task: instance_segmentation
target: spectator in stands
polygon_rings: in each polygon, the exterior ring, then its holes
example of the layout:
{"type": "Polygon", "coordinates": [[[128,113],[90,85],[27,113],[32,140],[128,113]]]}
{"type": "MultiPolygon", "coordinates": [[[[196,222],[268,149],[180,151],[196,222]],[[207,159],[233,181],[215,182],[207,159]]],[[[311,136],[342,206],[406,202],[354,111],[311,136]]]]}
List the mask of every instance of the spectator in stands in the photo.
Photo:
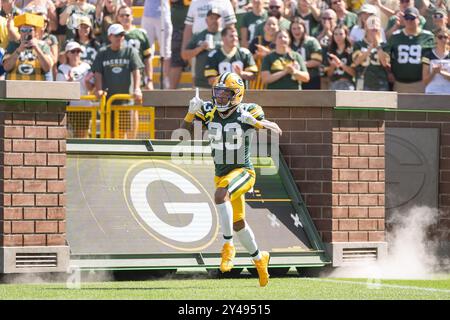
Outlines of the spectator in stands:
{"type": "Polygon", "coordinates": [[[38,8],[39,11],[31,12],[41,16],[44,18],[44,27],[36,30],[37,39],[41,40],[47,43],[50,49],[52,60],[52,71],[47,74],[47,81],[51,81],[56,78],[57,69],[57,65],[59,53],[59,45],[58,40],[55,35],[50,33],[50,27],[49,20],[46,14],[47,11],[38,8]]]}
{"type": "MultiPolygon", "coordinates": [[[[3,64],[0,64],[0,80],[5,80],[5,75],[6,73],[3,67],[3,64]]],[[[3,61],[4,53],[5,55],[5,50],[1,47],[0,48],[0,61],[3,61]]]]}
{"type": "Polygon", "coordinates": [[[44,41],[38,39],[36,35],[36,29],[44,27],[44,19],[40,16],[26,13],[15,18],[15,25],[19,27],[20,37],[20,42],[10,42],[7,48],[5,56],[3,60],[3,66],[7,73],[7,80],[45,80],[45,74],[51,70],[53,62],[51,55],[50,49],[44,41]]]}
{"type": "Polygon", "coordinates": [[[105,92],[109,96],[119,93],[132,93],[136,101],[142,101],[142,93],[139,86],[140,82],[140,76],[139,69],[143,68],[144,66],[137,52],[134,48],[124,46],[125,31],[122,25],[118,24],[112,24],[108,30],[110,45],[100,49],[92,66],[92,69],[95,74],[96,95],[100,98],[105,92]],[[130,90],[133,83],[133,90],[130,90]]]}
{"type": "Polygon", "coordinates": [[[241,40],[241,47],[249,48],[249,45],[255,37],[256,28],[259,24],[263,23],[267,20],[268,14],[267,10],[265,10],[264,5],[264,0],[252,0],[252,10],[244,15],[242,20],[242,25],[240,30],[241,40]]]}
{"type": "MultiPolygon", "coordinates": [[[[386,29],[386,36],[388,40],[394,32],[405,27],[405,21],[404,17],[406,9],[410,8],[414,8],[414,0],[399,0],[400,4],[399,6],[400,10],[396,12],[386,7],[381,4],[381,0],[379,0],[380,2],[378,5],[383,12],[390,17],[387,24],[386,29]]],[[[425,18],[419,14],[419,25],[422,29],[426,22],[425,18]]]]}
{"type": "Polygon", "coordinates": [[[50,32],[56,30],[58,26],[58,22],[56,18],[56,9],[55,5],[52,0],[32,0],[23,8],[25,12],[39,12],[47,17],[48,21],[48,32],[50,32]]]}
{"type": "Polygon", "coordinates": [[[304,25],[306,28],[306,34],[314,36],[319,34],[321,13],[319,8],[315,4],[312,0],[298,0],[298,4],[294,16],[299,17],[304,21],[304,25]]]}
{"type": "Polygon", "coordinates": [[[178,87],[181,77],[183,71],[187,65],[186,61],[183,60],[181,55],[184,27],[185,27],[184,22],[187,15],[188,10],[189,6],[184,0],[171,0],[171,17],[173,28],[172,36],[171,41],[171,47],[172,55],[170,65],[169,79],[170,81],[170,89],[175,89],[178,87]]]}
{"type": "Polygon", "coordinates": [[[343,0],[331,0],[331,8],[336,12],[337,20],[337,24],[342,24],[346,26],[350,31],[353,26],[357,24],[358,19],[356,14],[352,12],[347,10],[347,5],[345,1],[343,0]]]}
{"type": "MultiPolygon", "coordinates": [[[[384,50],[390,58],[392,72],[395,78],[394,91],[402,93],[424,93],[424,85],[422,81],[422,52],[426,49],[434,47],[434,37],[432,33],[426,30],[421,30],[418,10],[414,7],[409,7],[404,12],[404,18],[405,28],[394,32],[392,36],[389,38],[384,50]]],[[[384,64],[387,55],[378,56],[384,64]]]]}
{"type": "Polygon", "coordinates": [[[172,31],[173,29],[171,21],[171,11],[169,5],[169,0],[146,0],[144,4],[144,13],[141,24],[144,30],[146,30],[150,44],[154,52],[154,45],[156,40],[158,40],[159,46],[159,53],[162,60],[162,65],[163,83],[161,83],[161,87],[166,89],[170,88],[169,71],[170,70],[171,48],[172,31]]]}
{"type": "MultiPolygon", "coordinates": [[[[82,61],[81,58],[82,48],[79,43],[73,41],[67,43],[63,52],[66,56],[65,61],[67,62],[58,66],[58,72],[56,76],[56,81],[80,82],[80,96],[88,95],[90,91],[94,89],[94,74],[92,73],[90,65],[82,61]]],[[[88,138],[88,134],[90,119],[88,112],[83,112],[81,118],[79,113],[76,118],[69,112],[68,119],[68,129],[70,137],[79,138],[88,138]]],[[[74,101],[70,102],[70,105],[75,106],[84,105],[82,106],[90,105],[89,101],[79,100],[81,101],[74,101]]]]}
{"type": "MultiPolygon", "coordinates": [[[[229,0],[197,0],[191,2],[185,21],[185,27],[183,33],[182,51],[185,47],[186,48],[191,39],[193,34],[201,32],[207,28],[206,21],[206,15],[209,10],[216,7],[219,11],[222,18],[221,24],[219,26],[219,32],[225,26],[234,26],[237,22],[233,7],[229,0]]],[[[192,71],[195,72],[195,63],[195,59],[191,59],[191,65],[192,71]]],[[[195,73],[192,76],[195,77],[195,73]]]]}
{"type": "Polygon", "coordinates": [[[1,0],[1,5],[0,16],[6,18],[10,15],[12,15],[14,17],[23,13],[21,9],[16,6],[15,5],[15,0],[1,0]]]}
{"type": "MultiPolygon", "coordinates": [[[[268,14],[270,18],[272,16],[277,18],[280,30],[289,30],[290,25],[290,21],[283,16],[284,10],[284,4],[282,0],[270,0],[269,3],[268,7],[269,9],[268,14]]],[[[255,34],[256,35],[254,36],[263,35],[264,31],[264,26],[263,24],[259,24],[256,29],[255,34]]]]}
{"type": "Polygon", "coordinates": [[[235,26],[238,32],[239,38],[241,38],[240,29],[241,31],[244,14],[245,15],[250,9],[251,11],[252,4],[250,4],[250,0],[230,0],[234,9],[235,14],[236,18],[236,22],[235,26]]]}
{"type": "Polygon", "coordinates": [[[108,38],[107,31],[110,25],[114,24],[116,20],[116,15],[118,7],[118,2],[114,0],[99,0],[96,4],[96,22],[93,26],[99,26],[94,30],[94,34],[98,37],[98,40],[102,43],[108,44],[108,38]]]}
{"type": "Polygon", "coordinates": [[[153,82],[153,77],[152,52],[147,34],[145,30],[139,28],[133,27],[133,19],[132,10],[130,7],[123,5],[118,9],[117,14],[117,18],[118,22],[122,25],[126,33],[125,38],[124,45],[127,47],[131,47],[136,49],[142,62],[144,63],[144,69],[142,74],[141,72],[141,79],[145,89],[149,89],[150,90],[154,89],[153,82]]]}
{"type": "Polygon", "coordinates": [[[328,9],[322,12],[321,21],[321,30],[320,32],[316,37],[320,44],[323,49],[327,50],[331,42],[332,37],[333,33],[332,32],[335,27],[336,27],[337,23],[337,17],[335,12],[331,9],[328,9]]]}
{"type": "Polygon", "coordinates": [[[188,61],[194,58],[196,59],[195,68],[195,86],[201,88],[209,88],[211,87],[208,81],[204,74],[205,66],[207,63],[209,53],[214,49],[221,46],[222,41],[220,32],[219,31],[219,22],[221,17],[219,11],[215,8],[208,10],[206,20],[208,28],[203,31],[194,35],[191,40],[181,54],[183,59],[188,61]]]}
{"type": "Polygon", "coordinates": [[[295,17],[290,26],[291,47],[294,52],[298,52],[302,57],[305,62],[310,77],[310,81],[302,84],[302,89],[319,90],[321,85],[319,68],[322,62],[322,49],[317,39],[308,35],[306,28],[306,22],[299,17],[295,17]]]}
{"type": "MultiPolygon", "coordinates": [[[[92,66],[92,70],[95,75],[95,95],[100,99],[105,93],[108,99],[112,95],[120,93],[125,94],[131,93],[136,103],[142,103],[142,92],[140,88],[141,79],[140,78],[140,69],[144,67],[137,51],[133,48],[124,46],[125,30],[121,24],[113,24],[108,28],[108,33],[110,44],[100,50],[92,66]]],[[[137,133],[138,119],[138,112],[128,112],[126,121],[123,121],[122,126],[116,129],[124,133],[124,138],[135,138],[137,133]]],[[[129,102],[119,102],[122,104],[129,102]]]]}
{"type": "Polygon", "coordinates": [[[263,83],[267,84],[267,89],[288,89],[299,90],[302,88],[302,84],[311,80],[302,56],[298,53],[291,50],[291,40],[289,35],[289,31],[281,30],[276,34],[276,46],[275,50],[264,58],[262,65],[261,76],[263,83]]]}
{"type": "MultiPolygon", "coordinates": [[[[365,5],[362,5],[358,13],[358,22],[352,29],[351,27],[350,36],[350,40],[354,43],[358,41],[360,41],[364,38],[366,30],[365,29],[365,25],[368,18],[372,16],[378,16],[378,12],[376,7],[372,5],[368,4],[363,4],[365,5]]],[[[386,41],[384,30],[382,30],[383,43],[384,42],[386,41]]]]}
{"type": "Polygon", "coordinates": [[[426,86],[425,89],[425,93],[430,94],[450,94],[450,68],[449,33],[448,29],[443,28],[441,29],[437,29],[434,33],[436,40],[436,44],[435,48],[426,51],[422,57],[423,67],[423,81],[426,86]]]}
{"type": "Polygon", "coordinates": [[[348,28],[344,25],[339,25],[334,28],[332,40],[327,55],[328,57],[325,61],[326,71],[327,75],[330,80],[330,90],[355,90],[355,85],[353,81],[355,74],[355,70],[351,67],[352,63],[352,45],[350,41],[348,28]]]}
{"type": "MultiPolygon", "coordinates": [[[[235,27],[226,27],[221,31],[222,47],[214,50],[208,55],[208,59],[204,70],[204,74],[207,79],[209,84],[212,85],[218,75],[224,72],[232,72],[237,74],[246,82],[253,80],[258,70],[252,55],[248,49],[239,47],[239,40],[237,31],[235,27]]],[[[248,82],[246,86],[248,88],[248,82]]]]}
{"type": "MultiPolygon", "coordinates": [[[[79,19],[79,23],[75,29],[75,35],[74,39],[68,41],[74,41],[80,44],[82,50],[80,58],[84,62],[92,66],[93,63],[101,46],[99,42],[95,38],[91,20],[85,16],[79,19]]],[[[63,59],[59,58],[61,63],[65,63],[64,57],[66,56],[64,51],[62,54],[63,59]]]]}
{"type": "Polygon", "coordinates": [[[91,19],[91,24],[94,24],[95,20],[96,12],[96,7],[84,0],[69,0],[66,8],[61,14],[59,18],[59,24],[63,26],[67,26],[66,35],[67,39],[73,39],[75,35],[75,29],[78,24],[78,20],[85,15],[91,19]]]}
{"type": "Polygon", "coordinates": [[[263,35],[259,35],[254,38],[249,45],[249,49],[253,56],[255,60],[261,60],[266,56],[273,50],[275,49],[275,43],[276,35],[279,30],[278,18],[272,16],[267,19],[264,24],[264,30],[263,35]]]}
{"type": "Polygon", "coordinates": [[[447,28],[448,22],[448,14],[446,9],[439,8],[435,10],[432,15],[432,28],[430,29],[435,30],[440,29],[447,28]]]}
{"type": "Polygon", "coordinates": [[[383,54],[382,47],[385,43],[382,39],[382,31],[381,22],[379,18],[375,16],[371,16],[366,21],[364,39],[356,42],[353,47],[353,62],[357,73],[356,88],[357,90],[380,91],[389,91],[389,87],[388,74],[386,69],[389,61],[384,61],[383,65],[379,58],[379,54],[383,54]]]}

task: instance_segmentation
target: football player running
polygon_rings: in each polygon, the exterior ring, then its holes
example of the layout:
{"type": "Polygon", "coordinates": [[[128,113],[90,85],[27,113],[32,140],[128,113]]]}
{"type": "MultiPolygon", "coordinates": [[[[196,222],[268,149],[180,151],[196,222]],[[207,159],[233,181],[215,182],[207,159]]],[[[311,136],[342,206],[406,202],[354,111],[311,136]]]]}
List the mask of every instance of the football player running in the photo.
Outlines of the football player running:
{"type": "Polygon", "coordinates": [[[255,183],[255,172],[250,159],[250,153],[251,135],[255,129],[268,129],[281,136],[282,131],[277,124],[264,119],[264,112],[259,105],[252,103],[242,103],[245,88],[243,80],[236,73],[224,72],[217,77],[212,87],[212,101],[202,101],[198,96],[198,90],[195,97],[190,100],[188,113],[184,119],[183,128],[190,129],[194,119],[200,120],[207,129],[215,165],[215,201],[219,214],[224,240],[221,256],[220,272],[229,272],[233,267],[233,262],[236,252],[233,242],[233,229],[242,244],[250,254],[259,276],[259,284],[263,287],[267,285],[269,278],[268,267],[270,256],[268,252],[259,250],[253,233],[245,218],[245,193],[251,190],[255,183]]]}

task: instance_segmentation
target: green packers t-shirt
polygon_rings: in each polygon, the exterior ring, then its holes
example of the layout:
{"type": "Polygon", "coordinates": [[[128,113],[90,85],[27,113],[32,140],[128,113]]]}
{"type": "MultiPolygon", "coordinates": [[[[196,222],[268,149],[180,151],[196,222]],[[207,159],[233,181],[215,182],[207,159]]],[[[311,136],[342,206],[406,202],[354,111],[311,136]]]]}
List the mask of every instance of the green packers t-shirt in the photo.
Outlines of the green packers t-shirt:
{"type": "Polygon", "coordinates": [[[97,72],[102,74],[102,89],[104,90],[108,89],[108,97],[114,94],[121,93],[130,94],[131,78],[131,74],[134,70],[143,68],[144,66],[135,49],[128,47],[124,47],[117,51],[113,51],[110,46],[108,46],[101,49],[97,55],[92,67],[92,72],[97,72]]]}
{"type": "MultiPolygon", "coordinates": [[[[284,54],[279,54],[274,51],[268,55],[264,58],[262,64],[261,71],[268,71],[271,73],[275,73],[284,70],[286,66],[296,61],[300,67],[300,71],[307,71],[307,69],[304,60],[300,54],[296,52],[292,52],[284,54]]],[[[290,89],[297,90],[301,89],[301,83],[296,80],[292,80],[292,75],[288,74],[276,81],[267,85],[267,89],[290,89]]]]}

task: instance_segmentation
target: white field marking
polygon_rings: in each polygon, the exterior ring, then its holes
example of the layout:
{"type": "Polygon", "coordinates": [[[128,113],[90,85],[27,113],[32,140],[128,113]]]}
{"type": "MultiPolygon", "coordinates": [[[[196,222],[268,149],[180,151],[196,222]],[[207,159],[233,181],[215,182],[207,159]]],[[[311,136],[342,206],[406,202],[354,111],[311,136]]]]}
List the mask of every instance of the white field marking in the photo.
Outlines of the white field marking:
{"type": "MultiPolygon", "coordinates": [[[[389,284],[378,283],[370,285],[374,286],[391,288],[402,289],[415,290],[422,291],[439,292],[450,293],[450,290],[424,287],[408,286],[397,285],[389,284]]],[[[368,286],[368,283],[366,282],[350,281],[338,280],[318,278],[304,278],[307,280],[321,282],[326,282],[344,284],[356,284],[361,285],[368,286]]]]}

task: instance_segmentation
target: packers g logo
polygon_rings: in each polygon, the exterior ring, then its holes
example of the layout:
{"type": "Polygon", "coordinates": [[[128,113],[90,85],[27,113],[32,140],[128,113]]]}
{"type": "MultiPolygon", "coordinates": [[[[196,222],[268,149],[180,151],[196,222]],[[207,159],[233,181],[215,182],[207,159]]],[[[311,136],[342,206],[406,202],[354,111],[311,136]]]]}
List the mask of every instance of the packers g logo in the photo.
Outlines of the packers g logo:
{"type": "Polygon", "coordinates": [[[165,161],[157,160],[150,160],[141,162],[130,168],[124,178],[124,192],[127,203],[134,217],[144,230],[158,241],[170,247],[184,251],[200,250],[207,247],[215,240],[218,230],[217,214],[215,206],[210,196],[199,182],[192,176],[180,168],[165,161]]]}
{"type": "Polygon", "coordinates": [[[27,75],[31,75],[34,71],[34,67],[32,65],[24,63],[25,64],[20,64],[18,67],[18,72],[21,74],[27,75]]]}

